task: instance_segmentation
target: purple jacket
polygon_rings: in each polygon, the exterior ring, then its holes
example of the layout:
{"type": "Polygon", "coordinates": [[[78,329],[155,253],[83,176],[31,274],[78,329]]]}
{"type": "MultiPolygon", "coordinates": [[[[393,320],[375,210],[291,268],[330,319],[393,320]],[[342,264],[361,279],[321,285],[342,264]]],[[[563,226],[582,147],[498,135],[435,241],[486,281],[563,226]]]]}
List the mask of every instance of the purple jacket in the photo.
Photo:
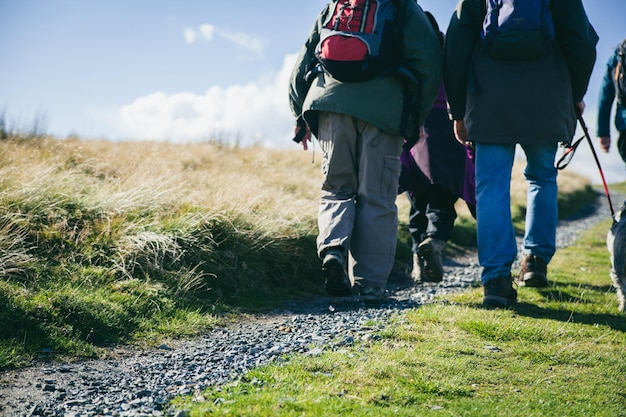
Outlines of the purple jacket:
{"type": "Polygon", "coordinates": [[[448,116],[446,94],[442,83],[432,109],[426,120],[424,125],[427,135],[426,140],[419,140],[410,150],[404,149],[401,155],[402,167],[399,192],[407,191],[417,198],[428,189],[431,184],[438,184],[464,200],[470,205],[475,205],[474,163],[473,158],[473,150],[467,149],[457,141],[454,135],[453,123],[448,116]]]}

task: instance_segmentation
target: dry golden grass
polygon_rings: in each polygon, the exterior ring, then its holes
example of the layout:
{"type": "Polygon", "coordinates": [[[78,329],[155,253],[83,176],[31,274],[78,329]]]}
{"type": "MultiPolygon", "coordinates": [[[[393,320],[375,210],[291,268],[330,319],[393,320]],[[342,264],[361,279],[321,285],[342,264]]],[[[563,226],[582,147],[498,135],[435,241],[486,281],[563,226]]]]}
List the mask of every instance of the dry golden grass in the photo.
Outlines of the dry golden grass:
{"type": "Polygon", "coordinates": [[[264,221],[288,222],[303,216],[315,216],[317,208],[310,203],[317,198],[320,186],[319,161],[311,163],[311,154],[297,150],[274,150],[258,148],[229,149],[213,144],[186,144],[182,145],[147,142],[122,142],[39,139],[26,143],[7,141],[0,142],[0,175],[4,190],[10,189],[14,193],[25,193],[48,188],[58,189],[60,184],[69,192],[77,193],[89,188],[102,204],[112,210],[119,210],[130,207],[153,205],[174,206],[181,205],[199,207],[213,213],[232,213],[264,221]]]}
{"type": "MultiPolygon", "coordinates": [[[[315,217],[317,210],[315,202],[319,194],[321,177],[320,170],[321,154],[301,151],[298,146],[288,150],[274,150],[255,147],[233,149],[214,144],[173,144],[154,142],[121,142],[41,139],[24,143],[17,141],[0,141],[0,181],[5,191],[28,193],[35,189],[56,188],[61,184],[76,192],[88,185],[104,206],[113,210],[158,204],[168,206],[185,205],[199,207],[216,214],[231,213],[262,221],[289,222],[302,217],[315,217]]],[[[515,161],[511,190],[511,200],[514,205],[525,205],[527,185],[523,178],[524,161],[515,161]]],[[[558,182],[560,192],[567,193],[590,184],[589,180],[565,169],[559,173],[558,182]]],[[[401,217],[408,212],[408,204],[403,195],[398,197],[398,206],[401,217]]],[[[460,199],[455,206],[460,215],[470,217],[470,212],[460,199]]]]}

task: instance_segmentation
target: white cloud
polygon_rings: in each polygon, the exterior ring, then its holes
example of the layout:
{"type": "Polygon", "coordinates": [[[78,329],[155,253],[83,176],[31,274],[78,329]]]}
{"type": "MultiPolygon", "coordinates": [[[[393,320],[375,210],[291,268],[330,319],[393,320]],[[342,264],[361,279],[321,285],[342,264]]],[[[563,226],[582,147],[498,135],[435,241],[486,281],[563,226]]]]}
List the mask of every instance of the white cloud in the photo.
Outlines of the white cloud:
{"type": "Polygon", "coordinates": [[[216,28],[212,25],[208,24],[204,24],[199,27],[199,32],[205,40],[210,41],[213,39],[213,36],[216,30],[216,28]]]}
{"type": "Polygon", "coordinates": [[[198,37],[198,33],[195,30],[186,28],[187,29],[184,29],[183,35],[185,42],[191,44],[195,43],[198,37]]]}
{"type": "Polygon", "coordinates": [[[157,92],[139,98],[119,110],[126,135],[134,139],[146,139],[175,142],[195,142],[215,138],[230,142],[236,140],[242,145],[259,144],[278,147],[295,145],[291,141],[294,121],[289,108],[288,99],[288,80],[297,55],[289,55],[284,58],[282,69],[272,76],[244,85],[233,85],[226,88],[212,87],[203,94],[185,93],[168,94],[157,92]]]}
{"type": "Polygon", "coordinates": [[[266,46],[268,42],[249,34],[243,32],[220,29],[210,24],[202,24],[197,29],[185,28],[183,31],[183,36],[186,43],[193,44],[200,40],[203,40],[208,42],[213,41],[216,36],[254,53],[258,57],[262,57],[266,46]]]}
{"type": "Polygon", "coordinates": [[[262,40],[258,38],[254,37],[242,32],[228,31],[221,31],[217,34],[221,37],[238,45],[251,51],[259,57],[263,56],[264,50],[267,43],[262,40]]]}

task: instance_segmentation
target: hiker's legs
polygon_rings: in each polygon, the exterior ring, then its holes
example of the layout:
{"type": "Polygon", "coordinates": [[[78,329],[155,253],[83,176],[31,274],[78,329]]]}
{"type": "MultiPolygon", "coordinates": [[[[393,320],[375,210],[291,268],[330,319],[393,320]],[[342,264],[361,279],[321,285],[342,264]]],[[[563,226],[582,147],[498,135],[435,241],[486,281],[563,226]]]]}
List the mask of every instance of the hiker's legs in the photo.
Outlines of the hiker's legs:
{"type": "Polygon", "coordinates": [[[319,112],[319,129],[317,137],[322,154],[322,160],[321,164],[323,179],[318,216],[318,223],[319,233],[317,239],[317,246],[318,254],[322,257],[325,250],[331,247],[341,247],[346,255],[349,248],[356,215],[355,198],[358,190],[357,165],[358,152],[355,130],[351,118],[340,114],[319,112]]]}
{"type": "Polygon", "coordinates": [[[426,216],[427,201],[424,194],[417,198],[413,195],[407,192],[407,197],[410,203],[409,220],[409,232],[411,236],[412,244],[412,252],[417,253],[418,246],[421,242],[428,226],[428,219],[426,216]]]}
{"type": "Polygon", "coordinates": [[[527,161],[524,175],[528,184],[526,217],[525,222],[526,227],[522,250],[524,254],[532,254],[537,256],[547,263],[549,263],[556,250],[556,231],[558,219],[557,194],[557,170],[554,165],[555,156],[557,151],[557,143],[547,145],[523,145],[522,147],[525,152],[527,161]]]}
{"type": "Polygon", "coordinates": [[[395,202],[397,197],[398,183],[401,167],[400,157],[403,141],[403,137],[390,135],[363,121],[355,118],[353,123],[357,133],[360,154],[358,160],[358,194],[356,198],[356,217],[350,247],[352,266],[352,274],[355,282],[367,287],[385,287],[394,262],[397,239],[397,210],[395,202]]]}
{"type": "Polygon", "coordinates": [[[511,175],[515,153],[515,145],[488,144],[476,143],[476,172],[477,228],[478,258],[482,269],[481,280],[483,284],[493,278],[510,276],[510,269],[517,255],[517,246],[511,217],[510,198],[510,187],[511,175]]]}
{"type": "Polygon", "coordinates": [[[410,204],[411,203],[409,215],[409,230],[412,240],[412,250],[416,254],[418,245],[427,237],[432,237],[445,242],[449,240],[457,214],[454,206],[458,198],[446,189],[434,183],[428,190],[416,198],[407,193],[410,204]]]}
{"type": "Polygon", "coordinates": [[[426,232],[422,238],[431,237],[438,239],[444,242],[448,241],[451,235],[457,214],[454,206],[457,199],[458,198],[445,188],[435,184],[429,189],[428,196],[428,203],[426,215],[428,219],[428,224],[426,232]]]}

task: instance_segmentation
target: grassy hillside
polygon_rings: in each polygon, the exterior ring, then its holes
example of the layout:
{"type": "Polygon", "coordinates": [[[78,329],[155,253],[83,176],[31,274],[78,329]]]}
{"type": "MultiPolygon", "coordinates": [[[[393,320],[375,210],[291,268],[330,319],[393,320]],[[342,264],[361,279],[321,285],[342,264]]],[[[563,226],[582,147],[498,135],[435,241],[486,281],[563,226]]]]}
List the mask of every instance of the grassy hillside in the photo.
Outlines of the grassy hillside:
{"type": "MultiPolygon", "coordinates": [[[[320,294],[322,290],[315,248],[317,201],[320,186],[319,153],[252,148],[231,149],[216,143],[177,145],[158,143],[118,143],[15,136],[0,139],[0,369],[23,366],[44,350],[72,356],[97,356],[104,353],[103,346],[119,343],[158,343],[159,338],[192,335],[213,325],[223,313],[264,308],[293,297],[320,294]]],[[[560,207],[565,214],[574,211],[595,195],[588,182],[565,171],[560,179],[560,207]]],[[[473,220],[460,204],[455,237],[456,246],[471,245],[475,237],[473,220]]],[[[408,208],[405,197],[400,196],[400,242],[397,259],[399,266],[411,261],[406,224],[408,208]]],[[[518,224],[523,217],[524,187],[517,170],[514,195],[518,224]]]]}

